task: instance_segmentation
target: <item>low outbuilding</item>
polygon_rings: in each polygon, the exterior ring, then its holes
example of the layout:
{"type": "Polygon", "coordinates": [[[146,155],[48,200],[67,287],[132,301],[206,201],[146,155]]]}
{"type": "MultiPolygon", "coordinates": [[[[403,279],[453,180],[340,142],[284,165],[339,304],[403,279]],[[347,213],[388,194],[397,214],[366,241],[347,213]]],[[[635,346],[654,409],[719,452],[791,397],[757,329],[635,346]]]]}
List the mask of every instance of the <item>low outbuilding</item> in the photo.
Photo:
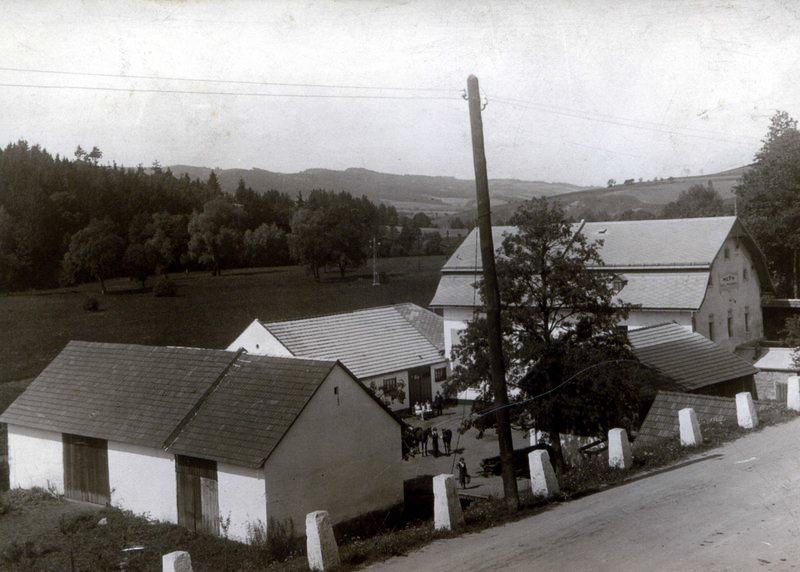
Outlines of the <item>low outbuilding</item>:
{"type": "Polygon", "coordinates": [[[792,348],[780,347],[759,348],[759,355],[753,365],[758,371],[755,377],[759,395],[762,399],[777,400],[785,403],[787,397],[786,390],[789,377],[800,374],[800,369],[794,360],[796,351],[792,348]]]}
{"type": "Polygon", "coordinates": [[[398,419],[338,361],[274,357],[219,350],[80,342],[71,342],[0,417],[7,424],[11,487],[42,487],[64,494],[67,498],[115,506],[198,531],[220,534],[221,522],[228,522],[227,535],[243,541],[274,523],[292,523],[301,534],[306,513],[325,508],[334,523],[394,507],[403,501],[403,482],[399,472],[385,469],[401,461],[401,437],[398,419]]]}
{"type": "Polygon", "coordinates": [[[370,388],[394,410],[412,407],[417,403],[433,402],[436,392],[442,392],[442,384],[448,377],[448,362],[444,356],[444,334],[442,317],[410,302],[349,312],[278,322],[265,322],[255,320],[228,346],[228,350],[244,349],[251,354],[306,357],[320,359],[339,359],[365,386],[370,388]]]}

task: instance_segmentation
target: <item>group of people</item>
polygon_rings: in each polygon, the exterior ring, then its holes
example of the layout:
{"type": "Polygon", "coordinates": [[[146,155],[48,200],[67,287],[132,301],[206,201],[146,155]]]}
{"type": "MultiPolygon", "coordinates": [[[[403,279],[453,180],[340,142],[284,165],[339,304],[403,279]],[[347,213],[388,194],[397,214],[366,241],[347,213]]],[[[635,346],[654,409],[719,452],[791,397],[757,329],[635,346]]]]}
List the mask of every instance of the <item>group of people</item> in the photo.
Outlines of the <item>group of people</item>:
{"type": "Polygon", "coordinates": [[[408,427],[404,436],[409,454],[427,456],[429,452],[429,441],[432,455],[436,458],[442,454],[439,443],[441,438],[443,449],[444,455],[451,455],[452,430],[446,428],[439,433],[437,428],[408,427]]]}
{"type": "Polygon", "coordinates": [[[418,401],[413,407],[414,416],[419,417],[422,421],[427,417],[429,417],[433,414],[442,416],[444,399],[438,391],[433,399],[433,406],[429,400],[424,403],[418,401]]]}

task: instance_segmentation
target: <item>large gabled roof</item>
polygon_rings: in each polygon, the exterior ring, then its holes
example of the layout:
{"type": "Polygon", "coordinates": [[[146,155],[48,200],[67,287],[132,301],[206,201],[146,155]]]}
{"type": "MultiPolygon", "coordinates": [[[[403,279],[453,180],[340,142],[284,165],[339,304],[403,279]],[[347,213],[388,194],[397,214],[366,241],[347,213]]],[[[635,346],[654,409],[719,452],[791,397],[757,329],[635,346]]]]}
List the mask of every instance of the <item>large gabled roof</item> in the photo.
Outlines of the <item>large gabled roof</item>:
{"type": "Polygon", "coordinates": [[[749,363],[734,354],[728,352],[703,336],[673,322],[629,331],[628,338],[634,353],[641,362],[672,380],[685,391],[691,391],[726,381],[752,375],[759,371],[749,363]]]}
{"type": "MultiPolygon", "coordinates": [[[[585,223],[580,232],[591,241],[604,241],[599,252],[605,266],[613,268],[644,267],[682,268],[710,266],[719,250],[736,223],[736,217],[705,217],[707,218],[596,222],[585,223]]],[[[479,229],[474,229],[443,266],[443,271],[468,271],[482,266],[479,244],[479,229]]],[[[492,229],[493,240],[496,248],[500,247],[505,235],[516,232],[516,226],[497,226],[492,229]]],[[[573,228],[577,232],[581,225],[574,223],[573,228]]]]}
{"type": "Polygon", "coordinates": [[[260,323],[294,355],[324,359],[339,359],[358,379],[403,370],[418,366],[430,365],[443,361],[444,342],[442,318],[430,311],[413,304],[400,304],[350,312],[279,322],[262,322],[260,323]]]}
{"type": "MultiPolygon", "coordinates": [[[[71,342],[0,417],[0,422],[63,433],[70,433],[152,448],[249,467],[259,467],[273,451],[334,367],[343,367],[334,361],[249,355],[245,353],[205,349],[71,342]]],[[[348,372],[353,379],[382,409],[387,409],[348,372]]]]}

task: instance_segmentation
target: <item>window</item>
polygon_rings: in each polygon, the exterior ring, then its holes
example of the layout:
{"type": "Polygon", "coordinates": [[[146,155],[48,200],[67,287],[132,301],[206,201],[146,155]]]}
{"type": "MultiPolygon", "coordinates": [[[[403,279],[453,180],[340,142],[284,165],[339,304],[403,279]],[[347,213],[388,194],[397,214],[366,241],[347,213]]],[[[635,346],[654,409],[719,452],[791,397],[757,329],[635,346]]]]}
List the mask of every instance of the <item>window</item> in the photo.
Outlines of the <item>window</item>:
{"type": "Polygon", "coordinates": [[[729,312],[727,318],[727,333],[729,338],[733,338],[733,318],[732,311],[729,310],[729,312]]]}
{"type": "Polygon", "coordinates": [[[725,260],[730,259],[730,252],[729,247],[726,246],[724,249],[724,258],[727,259],[725,260]]]}
{"type": "Polygon", "coordinates": [[[743,268],[743,281],[747,281],[749,277],[749,273],[747,267],[743,268]]]}
{"type": "Polygon", "coordinates": [[[436,382],[441,382],[447,379],[447,371],[446,367],[434,368],[434,378],[436,382]]]}
{"type": "Polygon", "coordinates": [[[713,315],[710,315],[709,318],[708,326],[709,338],[710,340],[714,341],[714,324],[713,315]]]}
{"type": "Polygon", "coordinates": [[[391,378],[384,378],[382,381],[382,387],[383,391],[391,391],[396,390],[397,386],[397,380],[396,376],[391,378]]]}
{"type": "Polygon", "coordinates": [[[749,307],[745,307],[744,319],[744,323],[745,333],[749,333],[750,329],[750,325],[749,324],[750,318],[749,307]]]}

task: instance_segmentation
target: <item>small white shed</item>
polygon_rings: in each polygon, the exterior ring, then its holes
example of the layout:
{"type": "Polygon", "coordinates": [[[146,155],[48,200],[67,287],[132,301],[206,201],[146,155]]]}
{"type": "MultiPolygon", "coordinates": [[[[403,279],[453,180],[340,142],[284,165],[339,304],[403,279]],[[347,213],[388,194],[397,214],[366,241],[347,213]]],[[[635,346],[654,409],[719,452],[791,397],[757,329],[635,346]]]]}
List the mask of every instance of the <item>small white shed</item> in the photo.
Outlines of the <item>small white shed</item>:
{"type": "Polygon", "coordinates": [[[8,426],[10,486],[51,488],[73,499],[112,505],[200,531],[219,534],[220,519],[230,519],[229,537],[246,542],[251,529],[289,520],[301,531],[306,513],[324,508],[335,523],[398,505],[404,499],[401,472],[384,469],[402,461],[399,420],[338,362],[261,356],[219,350],[71,342],[0,417],[8,426]]]}
{"type": "Polygon", "coordinates": [[[228,350],[244,349],[251,354],[303,357],[340,360],[366,387],[374,388],[375,393],[395,410],[413,406],[417,402],[433,401],[435,394],[443,391],[442,384],[447,378],[449,370],[448,362],[444,355],[443,321],[439,315],[414,304],[406,303],[335,314],[278,322],[265,322],[255,320],[228,346],[228,350]],[[403,399],[395,398],[402,391],[403,399]]]}

